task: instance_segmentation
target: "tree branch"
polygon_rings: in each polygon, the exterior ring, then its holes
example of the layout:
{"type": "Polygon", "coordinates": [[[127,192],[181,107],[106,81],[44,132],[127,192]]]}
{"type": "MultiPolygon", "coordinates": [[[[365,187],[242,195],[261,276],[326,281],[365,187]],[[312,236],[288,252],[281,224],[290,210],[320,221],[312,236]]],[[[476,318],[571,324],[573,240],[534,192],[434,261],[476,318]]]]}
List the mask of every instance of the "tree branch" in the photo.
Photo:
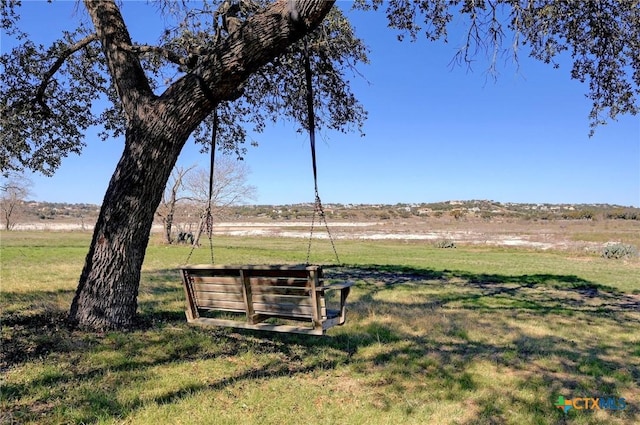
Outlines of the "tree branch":
{"type": "Polygon", "coordinates": [[[97,34],[94,33],[77,42],[70,46],[60,55],[52,66],[45,74],[36,92],[35,100],[44,110],[48,117],[51,113],[50,109],[44,100],[45,91],[51,79],[64,63],[66,59],[76,52],[82,49],[92,42],[98,40],[97,34]]]}
{"type": "Polygon", "coordinates": [[[197,111],[189,110],[179,122],[182,126],[195,128],[211,111],[217,102],[237,99],[242,93],[242,83],[261,67],[285,51],[288,46],[297,41],[317,27],[332,8],[335,1],[315,0],[278,0],[250,17],[235,31],[213,48],[203,52],[196,66],[190,73],[170,86],[161,97],[169,102],[173,101],[178,104],[187,98],[197,111]]]}
{"type": "Polygon", "coordinates": [[[127,46],[123,46],[124,51],[125,50],[139,55],[147,53],[153,53],[165,58],[167,61],[171,62],[180,66],[189,67],[190,65],[190,57],[184,57],[173,51],[158,46],[144,45],[132,45],[127,46]]]}
{"type": "Polygon", "coordinates": [[[133,44],[126,25],[118,7],[114,0],[104,0],[98,1],[84,0],[85,6],[91,18],[103,48],[108,68],[126,116],[130,120],[138,118],[143,111],[139,108],[143,99],[153,98],[153,92],[138,56],[133,50],[133,44]]]}

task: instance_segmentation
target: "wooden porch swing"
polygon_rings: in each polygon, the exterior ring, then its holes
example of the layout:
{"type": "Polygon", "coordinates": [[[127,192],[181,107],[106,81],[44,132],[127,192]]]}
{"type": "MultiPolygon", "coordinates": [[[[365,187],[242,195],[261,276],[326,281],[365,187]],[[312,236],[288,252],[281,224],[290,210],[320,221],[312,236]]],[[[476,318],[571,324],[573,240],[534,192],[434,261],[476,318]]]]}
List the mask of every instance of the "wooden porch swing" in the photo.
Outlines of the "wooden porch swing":
{"type": "MultiPolygon", "coordinates": [[[[186,299],[186,315],[188,323],[206,326],[216,326],[318,335],[324,335],[331,327],[344,324],[346,320],[346,301],[353,283],[349,281],[325,284],[322,266],[309,264],[316,213],[323,221],[337,261],[341,264],[328,226],[318,190],[315,142],[315,119],[314,115],[312,78],[309,54],[305,38],[304,43],[307,112],[315,191],[315,203],[311,226],[306,264],[302,265],[214,265],[212,234],[213,228],[211,209],[216,136],[218,121],[215,110],[212,137],[208,206],[203,220],[208,234],[211,254],[211,264],[187,265],[180,268],[186,299]]],[[[193,246],[186,263],[193,251],[193,246]]]]}

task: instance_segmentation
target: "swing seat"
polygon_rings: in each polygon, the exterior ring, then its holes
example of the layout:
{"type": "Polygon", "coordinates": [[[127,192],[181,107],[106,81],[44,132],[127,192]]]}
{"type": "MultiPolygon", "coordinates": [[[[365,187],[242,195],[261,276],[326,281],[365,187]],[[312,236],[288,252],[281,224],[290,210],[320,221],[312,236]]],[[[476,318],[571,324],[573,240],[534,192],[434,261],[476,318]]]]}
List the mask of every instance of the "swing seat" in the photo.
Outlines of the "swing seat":
{"type": "Polygon", "coordinates": [[[342,282],[324,285],[322,266],[308,266],[290,265],[266,266],[192,265],[181,268],[182,279],[187,300],[186,320],[192,324],[217,326],[319,335],[324,335],[329,328],[344,324],[346,319],[346,300],[353,282],[342,282]],[[339,291],[334,300],[329,295],[331,291],[339,291]]]}

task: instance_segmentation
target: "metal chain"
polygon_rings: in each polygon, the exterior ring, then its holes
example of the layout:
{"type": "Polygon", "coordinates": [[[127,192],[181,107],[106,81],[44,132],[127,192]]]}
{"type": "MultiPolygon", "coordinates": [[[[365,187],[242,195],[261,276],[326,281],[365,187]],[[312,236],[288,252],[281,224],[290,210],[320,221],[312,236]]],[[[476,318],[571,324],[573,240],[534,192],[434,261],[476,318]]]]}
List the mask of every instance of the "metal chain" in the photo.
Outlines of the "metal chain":
{"type": "Polygon", "coordinates": [[[211,212],[211,205],[208,205],[207,209],[201,216],[201,220],[199,224],[197,236],[196,236],[186,259],[185,264],[188,264],[191,257],[194,251],[197,246],[195,242],[199,241],[204,229],[206,229],[209,241],[211,260],[211,264],[214,264],[214,258],[213,235],[213,218],[211,212]]]}
{"type": "Polygon", "coordinates": [[[206,225],[209,242],[210,250],[210,254],[211,264],[214,264],[214,258],[213,235],[213,217],[211,213],[211,201],[209,201],[208,209],[207,210],[206,225]]]}
{"type": "Polygon", "coordinates": [[[310,255],[314,229],[315,224],[315,220],[316,212],[319,216],[322,222],[324,222],[325,228],[331,244],[337,263],[337,264],[341,264],[340,260],[334,241],[334,239],[330,231],[322,203],[319,196],[318,192],[316,190],[315,197],[315,201],[314,212],[312,218],[311,228],[307,252],[306,264],[309,265],[310,263],[310,255]]]}

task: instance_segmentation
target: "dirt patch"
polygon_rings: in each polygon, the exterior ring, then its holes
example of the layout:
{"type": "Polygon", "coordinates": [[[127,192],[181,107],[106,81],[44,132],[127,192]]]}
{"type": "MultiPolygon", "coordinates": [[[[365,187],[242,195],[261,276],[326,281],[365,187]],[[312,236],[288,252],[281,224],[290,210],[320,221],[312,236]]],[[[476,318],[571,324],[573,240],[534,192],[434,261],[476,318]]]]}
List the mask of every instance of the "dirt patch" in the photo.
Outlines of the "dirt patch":
{"type": "MultiPolygon", "coordinates": [[[[606,244],[597,242],[575,240],[571,233],[559,225],[546,225],[514,223],[454,222],[421,219],[417,220],[361,222],[332,222],[329,227],[333,239],[370,240],[397,240],[434,242],[448,240],[463,245],[513,246],[545,250],[551,249],[574,250],[598,250],[606,244]]],[[[311,223],[297,221],[295,222],[275,222],[271,223],[253,222],[232,223],[228,222],[218,224],[215,229],[215,234],[237,236],[263,236],[276,237],[309,238],[311,223]]],[[[314,238],[328,238],[328,234],[322,225],[314,228],[314,238]]]]}

